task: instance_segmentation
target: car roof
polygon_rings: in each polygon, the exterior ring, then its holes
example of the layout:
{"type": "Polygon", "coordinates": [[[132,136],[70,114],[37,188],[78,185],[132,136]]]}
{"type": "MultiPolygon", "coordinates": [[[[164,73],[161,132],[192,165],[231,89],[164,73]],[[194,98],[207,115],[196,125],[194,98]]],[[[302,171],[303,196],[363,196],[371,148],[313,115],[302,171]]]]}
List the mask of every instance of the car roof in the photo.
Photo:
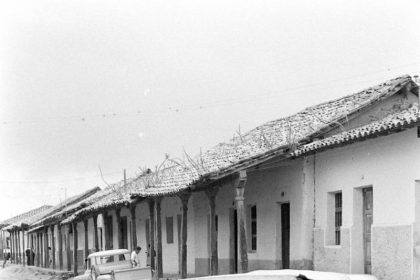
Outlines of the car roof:
{"type": "Polygon", "coordinates": [[[108,250],[96,252],[89,255],[88,258],[97,257],[101,257],[115,255],[126,254],[131,252],[127,249],[115,249],[113,250],[108,250]]]}

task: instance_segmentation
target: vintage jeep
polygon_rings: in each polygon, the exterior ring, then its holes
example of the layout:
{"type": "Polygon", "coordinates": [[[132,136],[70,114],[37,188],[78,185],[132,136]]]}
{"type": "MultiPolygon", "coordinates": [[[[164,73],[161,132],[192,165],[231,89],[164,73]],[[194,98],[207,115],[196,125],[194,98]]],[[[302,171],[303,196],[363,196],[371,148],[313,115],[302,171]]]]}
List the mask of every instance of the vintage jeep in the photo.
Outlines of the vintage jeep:
{"type": "Polygon", "coordinates": [[[76,280],[115,280],[148,279],[152,279],[152,271],[150,267],[132,267],[130,259],[130,251],[126,249],[117,249],[113,250],[109,250],[96,252],[89,255],[86,260],[86,270],[84,274],[73,278],[76,280]]]}

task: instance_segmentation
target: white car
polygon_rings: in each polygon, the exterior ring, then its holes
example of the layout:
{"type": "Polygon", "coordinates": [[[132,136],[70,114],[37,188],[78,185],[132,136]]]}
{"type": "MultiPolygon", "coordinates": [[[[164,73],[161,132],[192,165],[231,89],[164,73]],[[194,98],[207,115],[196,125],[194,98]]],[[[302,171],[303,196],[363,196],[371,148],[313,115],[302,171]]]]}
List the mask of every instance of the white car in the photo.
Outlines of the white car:
{"type": "Polygon", "coordinates": [[[107,280],[130,279],[152,279],[152,271],[150,267],[133,267],[130,258],[130,251],[126,249],[117,249],[115,250],[109,250],[96,252],[89,255],[86,260],[86,266],[87,268],[84,274],[73,278],[76,280],[107,280]]]}
{"type": "Polygon", "coordinates": [[[352,274],[347,274],[331,272],[324,272],[308,270],[299,270],[286,269],[282,270],[261,270],[253,271],[248,273],[234,274],[223,275],[194,278],[194,279],[199,280],[253,280],[257,279],[270,280],[308,280],[306,279],[315,280],[378,280],[375,276],[370,275],[352,274]]]}

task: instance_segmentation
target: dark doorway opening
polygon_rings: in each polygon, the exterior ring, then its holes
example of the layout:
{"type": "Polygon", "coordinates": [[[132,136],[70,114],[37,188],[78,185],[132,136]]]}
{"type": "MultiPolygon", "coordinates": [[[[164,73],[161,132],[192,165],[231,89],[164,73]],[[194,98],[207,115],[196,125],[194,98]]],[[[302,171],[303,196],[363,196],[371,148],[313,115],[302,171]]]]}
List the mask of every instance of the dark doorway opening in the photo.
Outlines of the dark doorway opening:
{"type": "Polygon", "coordinates": [[[287,270],[290,266],[290,203],[284,203],[282,204],[281,205],[281,239],[282,253],[281,251],[282,259],[282,268],[287,270]]]}

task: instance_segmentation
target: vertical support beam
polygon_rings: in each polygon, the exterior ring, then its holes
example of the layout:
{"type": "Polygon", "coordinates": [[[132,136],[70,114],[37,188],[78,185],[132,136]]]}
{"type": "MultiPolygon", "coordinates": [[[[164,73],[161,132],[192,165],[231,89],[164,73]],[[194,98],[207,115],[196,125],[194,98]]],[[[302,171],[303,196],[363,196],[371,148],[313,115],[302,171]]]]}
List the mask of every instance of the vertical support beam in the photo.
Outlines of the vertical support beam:
{"type": "Polygon", "coordinates": [[[35,252],[34,245],[34,237],[33,233],[28,234],[28,238],[30,238],[30,246],[27,246],[31,248],[30,249],[29,264],[27,265],[34,265],[34,259],[33,252],[35,252]]]}
{"type": "Polygon", "coordinates": [[[22,254],[21,252],[22,260],[22,265],[25,266],[26,262],[25,247],[25,239],[24,230],[22,229],[22,254]]]}
{"type": "Polygon", "coordinates": [[[117,208],[116,211],[116,219],[117,231],[118,249],[123,249],[123,237],[121,233],[121,208],[117,208]]]}
{"type": "Polygon", "coordinates": [[[55,250],[55,239],[54,241],[55,235],[55,225],[51,225],[50,227],[51,233],[51,246],[52,262],[52,268],[55,269],[56,269],[56,265],[55,250]]]}
{"type": "Polygon", "coordinates": [[[21,256],[20,235],[18,230],[17,229],[15,234],[16,238],[16,243],[17,251],[16,249],[17,255],[17,264],[21,263],[21,258],[20,260],[21,256]]]}
{"type": "Polygon", "coordinates": [[[14,262],[14,256],[15,252],[14,245],[14,240],[13,231],[9,231],[10,239],[11,255],[11,262],[14,262]]]}
{"type": "Polygon", "coordinates": [[[163,275],[162,252],[162,238],[161,211],[161,204],[162,198],[158,198],[155,200],[156,212],[157,236],[157,277],[162,279],[163,275]]]}
{"type": "Polygon", "coordinates": [[[93,216],[94,230],[95,249],[96,252],[100,251],[99,250],[99,246],[98,231],[98,227],[97,223],[98,219],[98,215],[97,214],[93,216]]]}
{"type": "MultiPolygon", "coordinates": [[[[107,211],[103,211],[105,212],[102,212],[103,221],[104,229],[104,243],[103,245],[105,249],[106,250],[110,249],[109,242],[110,237],[109,236],[108,229],[109,225],[107,223],[107,211]]],[[[111,242],[113,242],[112,239],[111,242]]]]}
{"type": "Polygon", "coordinates": [[[188,218],[188,201],[191,195],[191,193],[183,193],[179,195],[182,205],[182,217],[181,248],[181,278],[184,279],[187,277],[187,234],[188,226],[187,228],[188,218]]]}
{"type": "Polygon", "coordinates": [[[72,260],[70,248],[70,233],[72,226],[71,224],[68,224],[66,234],[66,253],[67,267],[67,271],[71,271],[71,260],[72,260]]]}
{"type": "Polygon", "coordinates": [[[77,276],[78,274],[78,262],[77,258],[78,242],[77,223],[78,222],[74,222],[72,223],[73,231],[73,270],[74,276],[77,276]]]}
{"type": "Polygon", "coordinates": [[[210,271],[211,275],[217,275],[218,273],[218,258],[217,241],[216,218],[216,195],[218,191],[218,187],[213,187],[211,188],[207,188],[205,192],[209,200],[210,220],[210,244],[211,252],[210,271]]]}
{"type": "MultiPolygon", "coordinates": [[[[134,251],[137,246],[137,240],[136,221],[136,203],[134,203],[130,206],[131,220],[131,250],[134,251]]],[[[147,251],[147,248],[146,249],[147,251]]]]}
{"type": "Polygon", "coordinates": [[[155,240],[153,239],[155,239],[154,234],[155,236],[155,222],[154,205],[155,203],[153,199],[149,199],[148,202],[149,207],[150,225],[149,229],[150,231],[150,235],[149,233],[150,239],[150,253],[149,251],[150,257],[150,262],[152,270],[155,270],[155,243],[154,245],[155,240]]]}
{"type": "Polygon", "coordinates": [[[40,249],[40,241],[39,232],[36,232],[36,259],[37,267],[40,267],[41,263],[40,258],[41,258],[40,249]]]}
{"type": "MultiPolygon", "coordinates": [[[[84,260],[86,260],[89,254],[88,237],[88,219],[86,219],[83,221],[84,227],[84,260]]],[[[87,270],[87,267],[86,268],[87,270]]]]}
{"type": "Polygon", "coordinates": [[[247,180],[247,176],[246,171],[240,171],[237,178],[236,178],[234,183],[235,185],[235,198],[237,214],[238,232],[239,247],[239,251],[241,267],[241,272],[243,273],[248,271],[248,265],[247,246],[245,226],[245,220],[244,199],[244,195],[245,185],[247,180]]]}
{"type": "Polygon", "coordinates": [[[57,225],[57,230],[58,248],[58,257],[59,269],[62,270],[63,270],[63,251],[62,236],[62,232],[61,225],[59,222],[57,225]]]}
{"type": "Polygon", "coordinates": [[[45,227],[44,230],[44,266],[45,268],[49,267],[49,258],[48,241],[48,227],[45,227]]]}

